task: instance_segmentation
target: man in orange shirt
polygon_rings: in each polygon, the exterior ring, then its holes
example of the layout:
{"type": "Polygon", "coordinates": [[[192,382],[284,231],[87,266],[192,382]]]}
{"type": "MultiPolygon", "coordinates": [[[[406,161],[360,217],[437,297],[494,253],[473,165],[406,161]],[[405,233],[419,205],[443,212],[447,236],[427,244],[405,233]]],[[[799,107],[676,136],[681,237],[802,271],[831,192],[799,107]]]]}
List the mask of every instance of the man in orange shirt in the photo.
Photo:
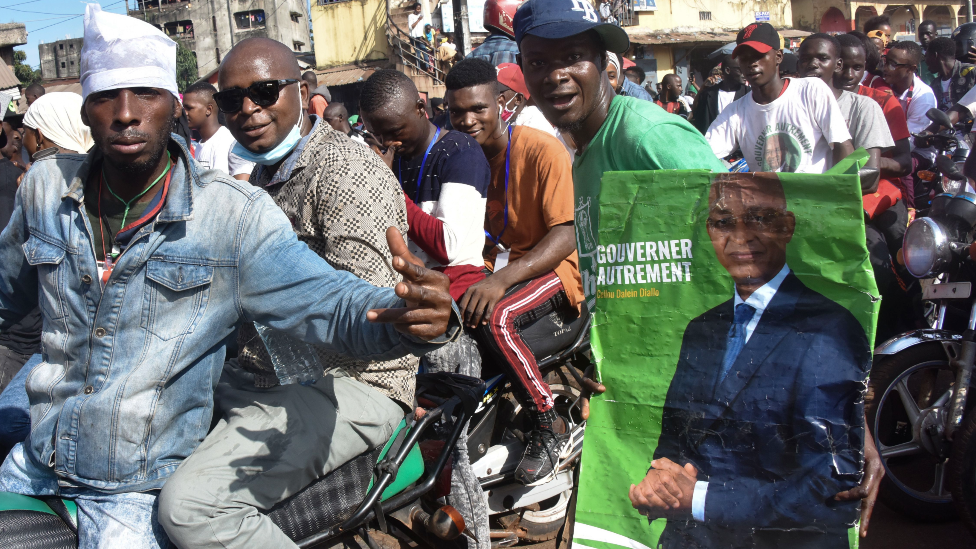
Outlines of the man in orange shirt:
{"type": "Polygon", "coordinates": [[[485,264],[494,274],[468,288],[458,303],[465,323],[511,373],[519,401],[528,409],[532,424],[527,447],[515,475],[526,486],[544,482],[554,474],[556,464],[569,447],[567,436],[553,431],[556,418],[551,390],[543,379],[532,351],[518,331],[537,322],[553,322],[553,334],[561,330],[550,317],[552,312],[575,318],[584,299],[575,241],[572,166],[563,144],[549,134],[526,126],[506,126],[499,114],[504,102],[493,65],[479,58],[468,58],[458,63],[446,77],[446,98],[453,127],[472,136],[480,144],[491,167],[491,181],[487,196],[485,264]]]}
{"type": "Polygon", "coordinates": [[[302,74],[302,79],[308,84],[309,94],[309,101],[308,112],[322,119],[325,110],[331,99],[330,93],[326,85],[318,86],[317,77],[313,71],[307,71],[302,74]]]}

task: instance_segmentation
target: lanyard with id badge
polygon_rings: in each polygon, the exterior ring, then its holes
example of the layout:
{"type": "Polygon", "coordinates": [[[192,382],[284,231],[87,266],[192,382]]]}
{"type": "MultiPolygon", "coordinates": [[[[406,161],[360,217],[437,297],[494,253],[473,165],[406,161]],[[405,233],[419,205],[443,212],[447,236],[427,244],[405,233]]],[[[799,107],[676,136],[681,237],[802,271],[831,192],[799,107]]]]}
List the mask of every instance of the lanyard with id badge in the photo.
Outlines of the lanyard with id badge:
{"type": "Polygon", "coordinates": [[[508,219],[508,193],[510,166],[510,157],[512,137],[512,126],[508,126],[508,141],[506,150],[505,165],[504,201],[503,218],[503,226],[497,237],[493,237],[488,230],[484,231],[486,236],[495,246],[497,251],[494,266],[493,272],[497,272],[509,263],[510,250],[501,243],[501,239],[507,227],[508,219]]]}

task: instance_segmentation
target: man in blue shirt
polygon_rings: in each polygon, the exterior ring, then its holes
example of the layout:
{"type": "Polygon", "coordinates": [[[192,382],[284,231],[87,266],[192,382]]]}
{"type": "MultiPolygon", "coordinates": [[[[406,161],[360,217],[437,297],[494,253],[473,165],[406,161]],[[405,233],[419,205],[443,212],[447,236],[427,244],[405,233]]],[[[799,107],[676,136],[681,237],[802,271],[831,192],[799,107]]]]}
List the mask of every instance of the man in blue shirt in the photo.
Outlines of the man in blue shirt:
{"type": "MultiPolygon", "coordinates": [[[[452,310],[446,277],[413,264],[402,238],[388,232],[394,267],[405,279],[395,288],[377,288],[347,272],[337,271],[298,240],[287,217],[264,191],[209,170],[201,172],[182,140],[169,133],[181,111],[176,95],[176,44],[153,26],[129,17],[101,12],[97,4],[88,4],[85,17],[85,45],[81,54],[83,120],[91,129],[96,145],[88,155],[55,155],[36,162],[22,184],[11,220],[0,240],[0,330],[6,330],[39,305],[44,327],[42,339],[45,361],[33,368],[27,382],[33,426],[28,440],[15,446],[0,469],[0,491],[73,498],[79,506],[79,547],[167,547],[169,542],[154,518],[159,489],[207,434],[211,420],[215,385],[222,370],[227,343],[241,323],[248,320],[328,350],[372,360],[385,360],[433,349],[450,325],[455,334],[460,321],[452,310]]],[[[284,84],[248,87],[246,102],[273,103],[284,84]]],[[[292,134],[284,120],[245,128],[249,136],[292,134]]]]}

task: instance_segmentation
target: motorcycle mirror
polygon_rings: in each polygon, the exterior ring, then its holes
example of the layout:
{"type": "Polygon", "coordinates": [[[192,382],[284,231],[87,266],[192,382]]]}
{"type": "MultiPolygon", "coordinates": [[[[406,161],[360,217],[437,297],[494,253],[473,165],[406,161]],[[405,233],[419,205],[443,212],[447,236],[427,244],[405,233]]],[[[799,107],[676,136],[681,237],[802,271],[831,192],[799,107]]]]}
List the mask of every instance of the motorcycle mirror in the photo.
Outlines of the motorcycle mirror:
{"type": "Polygon", "coordinates": [[[936,164],[940,171],[950,179],[957,181],[962,181],[966,179],[966,176],[960,172],[958,168],[951,158],[939,154],[936,158],[936,164]]]}
{"type": "Polygon", "coordinates": [[[926,113],[927,117],[934,122],[939,124],[947,129],[951,129],[954,126],[946,113],[936,108],[930,108],[926,113]]]}

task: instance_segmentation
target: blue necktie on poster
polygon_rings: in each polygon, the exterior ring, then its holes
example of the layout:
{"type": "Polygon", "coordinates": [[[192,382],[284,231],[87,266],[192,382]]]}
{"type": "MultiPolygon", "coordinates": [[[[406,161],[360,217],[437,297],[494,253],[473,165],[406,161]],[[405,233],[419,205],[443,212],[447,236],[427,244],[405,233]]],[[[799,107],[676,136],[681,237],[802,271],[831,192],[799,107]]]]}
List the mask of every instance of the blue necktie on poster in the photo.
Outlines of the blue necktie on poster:
{"type": "Polygon", "coordinates": [[[725,379],[732,365],[744,346],[746,341],[746,326],[754,316],[756,309],[750,305],[743,302],[736,306],[732,325],[729,331],[726,352],[723,361],[723,369],[720,378],[720,382],[725,379]]]}

